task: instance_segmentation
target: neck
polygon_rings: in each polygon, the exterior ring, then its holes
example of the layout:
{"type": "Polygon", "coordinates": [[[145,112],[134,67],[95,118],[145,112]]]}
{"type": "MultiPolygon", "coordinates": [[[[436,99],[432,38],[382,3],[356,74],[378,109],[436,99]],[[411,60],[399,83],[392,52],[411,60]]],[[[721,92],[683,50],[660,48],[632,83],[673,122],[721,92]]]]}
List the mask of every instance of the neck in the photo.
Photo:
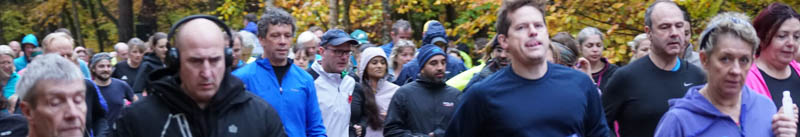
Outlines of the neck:
{"type": "Polygon", "coordinates": [[[771,61],[774,59],[770,59],[764,58],[758,58],[758,59],[756,63],[757,67],[762,70],[770,76],[775,78],[782,79],[788,78],[791,74],[791,70],[789,64],[785,63],[781,63],[777,61],[771,61]]]}
{"type": "Polygon", "coordinates": [[[512,62],[511,64],[511,68],[514,73],[526,79],[533,80],[539,79],[540,78],[544,76],[544,75],[547,71],[548,64],[543,61],[538,61],[538,64],[537,62],[531,63],[526,64],[521,62],[512,62]]]}
{"type": "Polygon", "coordinates": [[[209,102],[205,101],[202,101],[192,96],[187,93],[186,89],[188,89],[185,84],[181,83],[182,90],[181,91],[183,92],[191,99],[197,104],[200,109],[205,109],[207,106],[209,102]]]}
{"type": "Polygon", "coordinates": [[[600,59],[594,62],[590,62],[590,64],[592,68],[591,67],[591,72],[594,73],[601,71],[606,65],[606,63],[601,60],[603,59],[600,59]]]}
{"type": "Polygon", "coordinates": [[[105,80],[104,81],[97,78],[98,77],[93,77],[94,82],[99,86],[107,86],[111,84],[111,80],[110,78],[105,80]]]}
{"type": "Polygon", "coordinates": [[[370,78],[370,80],[368,80],[368,84],[369,84],[371,88],[373,88],[374,91],[377,92],[378,86],[378,80],[379,82],[378,78],[370,78]]]}
{"type": "Polygon", "coordinates": [[[669,71],[673,69],[677,63],[677,56],[661,55],[656,54],[656,52],[651,52],[651,53],[649,56],[649,57],[657,68],[664,70],[669,71]]]}
{"type": "Polygon", "coordinates": [[[138,68],[141,63],[142,62],[138,63],[134,63],[136,64],[129,62],[128,63],[131,68],[138,68]]]}
{"type": "Polygon", "coordinates": [[[741,108],[741,92],[734,94],[726,95],[721,93],[723,92],[718,90],[712,85],[708,85],[699,91],[705,98],[709,100],[710,103],[723,113],[731,116],[736,121],[738,121],[738,115],[741,111],[740,106],[741,108]]]}
{"type": "Polygon", "coordinates": [[[264,58],[269,59],[270,62],[272,66],[284,66],[288,63],[288,59],[284,59],[268,58],[267,55],[268,54],[262,54],[262,58],[264,58]]]}

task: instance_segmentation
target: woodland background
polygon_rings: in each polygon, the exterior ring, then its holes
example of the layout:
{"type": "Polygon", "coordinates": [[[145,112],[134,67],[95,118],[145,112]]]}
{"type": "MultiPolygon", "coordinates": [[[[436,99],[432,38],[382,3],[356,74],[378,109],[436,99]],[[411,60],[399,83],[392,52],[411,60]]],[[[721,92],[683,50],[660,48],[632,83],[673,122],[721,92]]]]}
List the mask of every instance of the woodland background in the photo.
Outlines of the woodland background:
{"type": "MultiPolygon", "coordinates": [[[[456,43],[462,43],[472,46],[475,39],[494,37],[495,16],[502,0],[273,0],[1,0],[0,8],[0,43],[5,44],[13,40],[20,41],[25,34],[35,34],[40,40],[48,33],[60,28],[70,29],[77,44],[92,49],[96,52],[112,51],[113,44],[119,41],[126,41],[133,37],[146,38],[154,32],[166,32],[172,23],[187,15],[198,14],[216,15],[225,21],[234,29],[244,28],[243,16],[249,13],[261,14],[266,6],[275,6],[288,10],[297,20],[298,32],[304,31],[311,26],[319,26],[326,30],[332,28],[339,28],[351,32],[357,28],[368,32],[371,43],[381,45],[389,41],[389,32],[393,21],[399,19],[409,20],[412,24],[415,41],[421,39],[422,24],[428,20],[438,20],[444,24],[450,36],[458,37],[456,43]]],[[[626,43],[643,31],[645,8],[655,0],[550,0],[546,18],[550,35],[564,31],[574,35],[584,27],[593,26],[607,33],[605,56],[612,62],[627,62],[631,54],[626,43]]],[[[704,27],[707,20],[718,13],[728,11],[744,12],[752,17],[769,4],[773,2],[782,2],[790,5],[797,10],[800,6],[800,1],[794,0],[681,0],[676,2],[687,9],[691,16],[692,38],[696,39],[704,27]]]]}

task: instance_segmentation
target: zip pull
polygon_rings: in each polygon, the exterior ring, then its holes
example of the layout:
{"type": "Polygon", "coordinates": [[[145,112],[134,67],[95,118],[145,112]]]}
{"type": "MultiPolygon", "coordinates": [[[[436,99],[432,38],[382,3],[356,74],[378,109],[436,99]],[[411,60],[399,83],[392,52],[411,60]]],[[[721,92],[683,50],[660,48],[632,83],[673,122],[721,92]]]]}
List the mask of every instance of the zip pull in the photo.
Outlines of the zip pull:
{"type": "Polygon", "coordinates": [[[279,87],[279,90],[282,95],[283,91],[282,87],[279,87]]]}

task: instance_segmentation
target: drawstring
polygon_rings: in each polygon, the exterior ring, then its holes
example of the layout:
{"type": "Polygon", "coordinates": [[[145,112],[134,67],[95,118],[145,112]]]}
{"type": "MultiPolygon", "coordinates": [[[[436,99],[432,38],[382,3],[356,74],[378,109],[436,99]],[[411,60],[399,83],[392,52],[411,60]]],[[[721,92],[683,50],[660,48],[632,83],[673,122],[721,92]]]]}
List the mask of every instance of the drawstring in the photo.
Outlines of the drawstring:
{"type": "Polygon", "coordinates": [[[161,137],[164,137],[167,130],[173,118],[175,118],[177,123],[178,123],[179,128],[182,135],[182,137],[193,137],[188,123],[186,119],[186,116],[182,113],[174,115],[173,114],[169,114],[168,116],[168,120],[164,126],[163,131],[162,129],[161,137]]]}

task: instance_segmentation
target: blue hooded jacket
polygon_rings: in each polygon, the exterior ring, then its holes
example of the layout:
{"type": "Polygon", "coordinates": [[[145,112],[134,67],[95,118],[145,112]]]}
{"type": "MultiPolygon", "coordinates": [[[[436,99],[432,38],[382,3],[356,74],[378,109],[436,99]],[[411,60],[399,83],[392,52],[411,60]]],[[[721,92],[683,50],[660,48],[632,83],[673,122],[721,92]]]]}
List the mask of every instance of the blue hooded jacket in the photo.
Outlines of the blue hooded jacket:
{"type": "MultiPolygon", "coordinates": [[[[25,68],[29,62],[29,58],[28,60],[26,56],[31,56],[29,55],[24,55],[14,59],[15,71],[17,72],[25,68]]],[[[27,34],[22,40],[22,45],[29,44],[31,44],[35,46],[35,47],[39,47],[38,41],[35,35],[31,34],[27,34]]],[[[22,48],[24,49],[24,45],[22,48]]]]}
{"type": "Polygon", "coordinates": [[[729,115],[724,114],[711,104],[709,100],[699,93],[699,90],[706,85],[701,85],[690,88],[683,98],[673,99],[669,100],[670,108],[662,117],[656,129],[655,137],[672,137],[681,136],[685,137],[706,136],[718,136],[737,137],[741,136],[756,137],[768,137],[773,136],[772,127],[772,117],[777,110],[773,102],[769,99],[762,95],[758,94],[746,87],[742,87],[741,100],[741,107],[740,120],[738,125],[731,119],[729,115]]]}
{"type": "Polygon", "coordinates": [[[250,91],[262,98],[277,110],[283,124],[286,132],[289,137],[322,137],[326,136],[322,120],[313,78],[304,70],[294,65],[291,58],[288,63],[290,66],[279,85],[273,67],[268,59],[260,58],[253,63],[250,63],[231,73],[240,79],[245,85],[246,90],[250,91]]]}

